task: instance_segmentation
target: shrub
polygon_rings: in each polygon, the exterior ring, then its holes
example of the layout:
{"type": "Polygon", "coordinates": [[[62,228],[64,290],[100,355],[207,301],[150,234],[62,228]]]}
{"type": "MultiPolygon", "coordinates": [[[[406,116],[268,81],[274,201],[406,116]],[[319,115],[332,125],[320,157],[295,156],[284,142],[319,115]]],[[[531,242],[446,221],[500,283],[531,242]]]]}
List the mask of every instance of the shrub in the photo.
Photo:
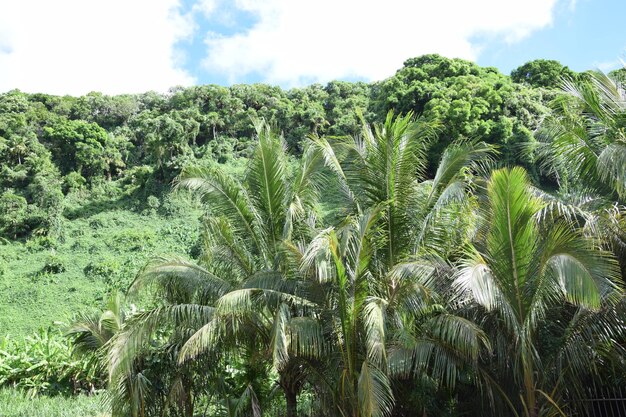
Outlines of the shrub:
{"type": "Polygon", "coordinates": [[[150,230],[139,230],[129,229],[118,233],[113,236],[113,247],[119,250],[126,251],[142,251],[153,246],[156,240],[156,237],[154,232],[150,230]]]}
{"type": "Polygon", "coordinates": [[[146,200],[146,204],[148,208],[142,213],[145,215],[151,215],[153,216],[157,214],[157,211],[161,205],[159,198],[153,195],[149,195],[146,200]]]}
{"type": "Polygon", "coordinates": [[[69,172],[64,178],[64,186],[66,193],[68,192],[82,189],[86,184],[86,180],[80,173],[76,172],[69,172]]]}
{"type": "Polygon", "coordinates": [[[120,264],[115,260],[107,260],[95,262],[91,262],[84,268],[84,272],[86,276],[93,278],[106,279],[111,277],[114,275],[119,274],[120,270],[120,264]]]}
{"type": "Polygon", "coordinates": [[[90,262],[83,270],[84,274],[88,277],[94,280],[99,280],[106,284],[108,288],[123,289],[128,284],[124,277],[124,270],[118,261],[114,259],[105,259],[103,260],[90,262]]]}
{"type": "Polygon", "coordinates": [[[72,355],[73,347],[71,341],[63,337],[58,329],[41,330],[35,334],[20,341],[5,338],[0,343],[0,386],[11,386],[28,391],[29,395],[44,394],[48,395],[69,394],[92,391],[97,388],[103,387],[105,378],[101,375],[95,362],[88,355],[77,358],[72,355]]]}
{"type": "Polygon", "coordinates": [[[15,238],[28,232],[28,205],[26,199],[9,191],[7,191],[0,195],[0,233],[3,233],[9,237],[15,238]]]}
{"type": "Polygon", "coordinates": [[[185,210],[187,208],[186,205],[179,196],[176,196],[171,192],[166,194],[163,198],[162,211],[165,215],[169,217],[173,217],[180,216],[185,210]]]}
{"type": "Polygon", "coordinates": [[[44,249],[52,249],[56,247],[58,243],[56,238],[50,236],[44,235],[42,236],[35,236],[30,239],[26,242],[26,248],[31,252],[35,252],[44,249]]]}
{"type": "Polygon", "coordinates": [[[160,207],[160,202],[159,198],[153,195],[150,195],[147,199],[147,204],[149,208],[156,210],[160,207]]]}
{"type": "Polygon", "coordinates": [[[56,274],[61,273],[65,271],[66,269],[65,261],[60,257],[54,253],[51,253],[46,259],[45,263],[41,271],[45,273],[56,274]]]}

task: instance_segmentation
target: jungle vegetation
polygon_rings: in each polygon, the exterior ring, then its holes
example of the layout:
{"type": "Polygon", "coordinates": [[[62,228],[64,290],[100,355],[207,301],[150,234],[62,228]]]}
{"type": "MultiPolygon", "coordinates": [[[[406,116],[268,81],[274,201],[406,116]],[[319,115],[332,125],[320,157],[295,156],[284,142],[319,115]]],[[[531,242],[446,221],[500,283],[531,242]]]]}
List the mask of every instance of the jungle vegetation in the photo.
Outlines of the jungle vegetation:
{"type": "Polygon", "coordinates": [[[567,416],[584,411],[590,385],[623,386],[626,367],[626,91],[622,71],[576,73],[552,60],[530,61],[507,75],[463,60],[427,55],[407,60],[392,78],[370,84],[338,81],[285,91],[269,85],[197,86],[141,95],[61,97],[12,91],[0,95],[0,332],[0,400],[14,404],[0,413],[22,412],[23,395],[44,400],[51,413],[67,398],[79,398],[82,409],[91,410],[99,398],[99,412],[114,416],[259,416],[264,415],[368,417],[415,416],[567,416]]]}

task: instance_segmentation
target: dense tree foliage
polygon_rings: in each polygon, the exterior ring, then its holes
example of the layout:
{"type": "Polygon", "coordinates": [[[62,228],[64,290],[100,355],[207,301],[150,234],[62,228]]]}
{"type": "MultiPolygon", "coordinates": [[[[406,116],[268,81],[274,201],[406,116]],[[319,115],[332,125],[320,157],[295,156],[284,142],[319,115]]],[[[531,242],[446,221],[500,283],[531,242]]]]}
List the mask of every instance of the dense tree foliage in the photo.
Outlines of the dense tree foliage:
{"type": "Polygon", "coordinates": [[[449,59],[436,55],[426,55],[421,57],[407,60],[394,76],[372,86],[372,105],[378,116],[384,115],[389,108],[401,113],[414,112],[428,118],[440,121],[442,126],[438,142],[431,149],[430,162],[435,163],[444,148],[450,143],[461,138],[485,141],[499,146],[504,164],[520,164],[526,167],[531,173],[535,172],[532,155],[522,153],[523,144],[534,141],[532,133],[547,112],[543,91],[516,84],[493,68],[482,68],[471,62],[458,59],[449,59]]]}
{"type": "MultiPolygon", "coordinates": [[[[156,182],[167,184],[185,167],[203,159],[225,163],[237,157],[250,155],[254,130],[252,120],[259,116],[282,132],[291,153],[300,155],[304,138],[310,134],[337,136],[357,134],[360,130],[360,119],[382,121],[390,108],[399,114],[413,112],[440,124],[438,139],[429,149],[429,164],[434,167],[446,145],[462,138],[499,145],[503,164],[522,164],[537,180],[536,164],[524,145],[534,141],[532,134],[547,111],[546,104],[552,96],[550,91],[516,83],[493,68],[482,68],[471,62],[432,55],[406,60],[405,65],[392,78],[372,84],[337,81],[288,90],[261,84],[225,87],[210,85],[173,89],[167,94],[148,93],[135,95],[108,96],[94,92],[82,97],[62,97],[11,91],[0,96],[0,157],[3,187],[26,199],[29,208],[20,229],[4,232],[24,235],[39,227],[44,231],[55,229],[41,220],[61,211],[62,194],[83,187],[99,186],[103,181],[125,180],[141,172],[150,172],[156,182]]],[[[553,61],[531,61],[527,72],[546,79],[554,79],[553,61]]]]}
{"type": "Polygon", "coordinates": [[[514,82],[527,84],[536,87],[546,87],[559,88],[564,79],[570,79],[575,78],[576,74],[567,67],[554,60],[537,59],[526,63],[511,72],[511,78],[514,82]]]}

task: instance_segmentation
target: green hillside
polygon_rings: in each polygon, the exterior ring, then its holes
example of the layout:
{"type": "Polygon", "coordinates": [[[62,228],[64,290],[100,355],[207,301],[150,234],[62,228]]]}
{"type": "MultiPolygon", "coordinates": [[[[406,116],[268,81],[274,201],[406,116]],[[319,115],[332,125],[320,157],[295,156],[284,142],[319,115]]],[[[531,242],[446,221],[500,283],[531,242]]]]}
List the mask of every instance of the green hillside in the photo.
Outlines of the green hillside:
{"type": "Polygon", "coordinates": [[[97,214],[64,221],[64,239],[35,238],[24,242],[7,242],[2,245],[2,281],[0,295],[0,328],[3,334],[18,336],[29,334],[40,327],[46,327],[60,321],[68,323],[76,312],[101,306],[112,288],[125,289],[142,266],[155,254],[166,253],[188,254],[198,238],[198,216],[180,214],[170,217],[156,213],[142,213],[131,209],[114,208],[97,214]]]}

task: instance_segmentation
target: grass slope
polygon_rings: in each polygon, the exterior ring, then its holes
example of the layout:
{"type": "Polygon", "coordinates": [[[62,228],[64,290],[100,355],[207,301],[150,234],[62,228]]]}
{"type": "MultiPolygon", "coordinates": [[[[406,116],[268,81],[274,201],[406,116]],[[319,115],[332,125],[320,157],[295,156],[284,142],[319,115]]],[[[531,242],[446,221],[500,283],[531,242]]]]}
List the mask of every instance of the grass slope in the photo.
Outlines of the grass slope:
{"type": "Polygon", "coordinates": [[[115,288],[126,289],[139,269],[152,257],[159,254],[189,254],[198,240],[199,211],[180,199],[166,198],[164,204],[152,197],[153,208],[133,207],[131,203],[122,201],[101,203],[101,210],[96,207],[77,206],[73,213],[67,209],[73,219],[64,221],[62,238],[55,239],[32,237],[27,241],[0,241],[0,335],[19,337],[32,333],[36,329],[49,326],[59,321],[68,322],[77,311],[100,308],[106,299],[108,291],[115,288]]]}
{"type": "Polygon", "coordinates": [[[82,395],[74,397],[66,397],[58,396],[54,397],[38,396],[31,398],[19,390],[9,389],[0,389],[0,417],[107,417],[111,414],[107,413],[98,396],[86,396],[82,395]]]}

